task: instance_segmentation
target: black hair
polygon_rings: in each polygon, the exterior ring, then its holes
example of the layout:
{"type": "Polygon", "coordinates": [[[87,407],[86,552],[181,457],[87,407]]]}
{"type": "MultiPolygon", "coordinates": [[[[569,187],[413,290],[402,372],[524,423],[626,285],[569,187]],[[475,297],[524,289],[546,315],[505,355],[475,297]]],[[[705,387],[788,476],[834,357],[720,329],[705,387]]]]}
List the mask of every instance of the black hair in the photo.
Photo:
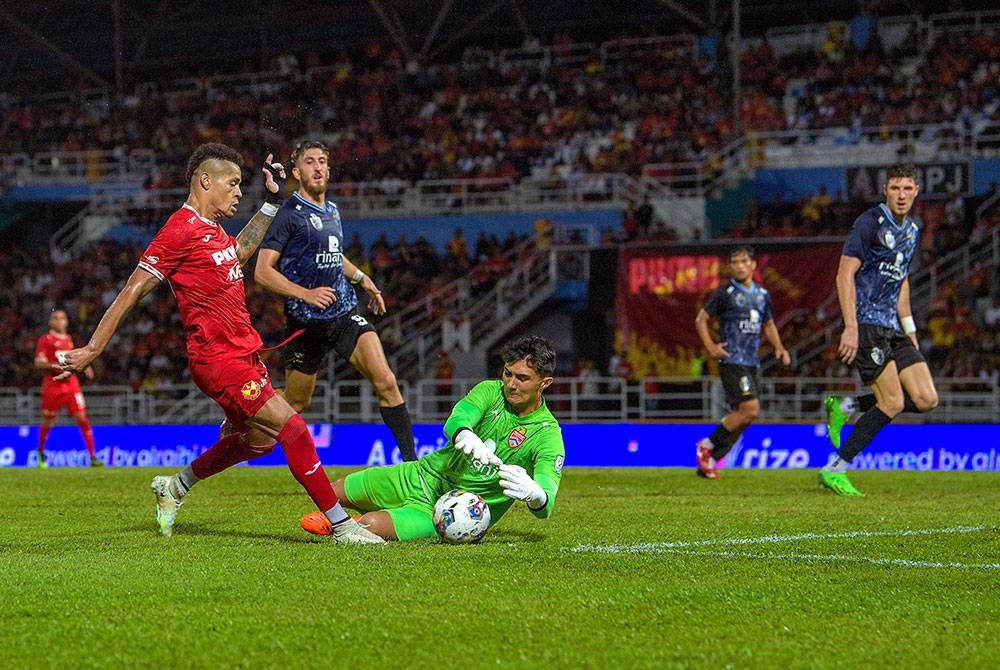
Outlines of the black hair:
{"type": "Polygon", "coordinates": [[[499,353],[505,365],[522,359],[538,373],[540,377],[550,377],[555,370],[556,360],[556,354],[551,344],[546,338],[535,335],[529,335],[516,338],[506,343],[499,353]]]}
{"type": "Polygon", "coordinates": [[[729,259],[739,254],[745,253],[752,261],[755,253],[753,247],[746,245],[739,245],[732,248],[729,253],[729,259]]]}
{"type": "Polygon", "coordinates": [[[244,166],[242,155],[233,148],[221,143],[206,143],[197,147],[188,159],[186,178],[189,184],[199,166],[205,161],[215,159],[227,161],[233,163],[239,167],[241,171],[244,166]]]}
{"type": "Polygon", "coordinates": [[[917,170],[914,164],[908,163],[898,163],[889,167],[886,174],[886,182],[896,178],[909,178],[917,182],[917,170]]]}

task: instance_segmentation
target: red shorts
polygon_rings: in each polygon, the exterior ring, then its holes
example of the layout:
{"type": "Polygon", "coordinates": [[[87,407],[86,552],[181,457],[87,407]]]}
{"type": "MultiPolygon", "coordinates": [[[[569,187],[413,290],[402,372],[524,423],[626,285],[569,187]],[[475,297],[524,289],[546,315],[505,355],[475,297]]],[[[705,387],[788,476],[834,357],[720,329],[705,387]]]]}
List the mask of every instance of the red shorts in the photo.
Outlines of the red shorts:
{"type": "Polygon", "coordinates": [[[74,416],[84,414],[86,409],[84,397],[78,384],[66,384],[57,386],[43,387],[41,395],[41,414],[46,417],[55,417],[60,409],[65,407],[70,415],[74,416]]]}
{"type": "Polygon", "coordinates": [[[266,366],[262,363],[259,354],[255,353],[248,356],[196,363],[190,367],[192,379],[200,389],[222,407],[231,425],[240,433],[246,432],[249,428],[247,423],[275,394],[270,382],[266,366]]]}

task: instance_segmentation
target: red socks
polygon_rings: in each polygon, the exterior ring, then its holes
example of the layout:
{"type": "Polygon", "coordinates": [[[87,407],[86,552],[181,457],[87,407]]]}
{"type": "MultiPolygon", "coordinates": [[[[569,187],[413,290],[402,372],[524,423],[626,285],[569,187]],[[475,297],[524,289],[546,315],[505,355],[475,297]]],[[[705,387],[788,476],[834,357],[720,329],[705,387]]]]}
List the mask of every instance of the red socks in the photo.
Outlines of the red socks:
{"type": "Polygon", "coordinates": [[[77,424],[82,436],[89,454],[92,458],[94,455],[94,440],[91,425],[86,417],[77,417],[77,424]]]}
{"type": "Polygon", "coordinates": [[[51,430],[51,426],[40,425],[39,430],[39,441],[37,449],[40,454],[44,451],[44,445],[51,430]]]}
{"type": "Polygon", "coordinates": [[[339,501],[322,466],[307,426],[299,414],[294,414],[285,423],[277,437],[282,446],[290,470],[295,478],[303,487],[319,509],[324,512],[337,505],[339,501]]]}
{"type": "Polygon", "coordinates": [[[242,435],[235,433],[221,439],[191,463],[192,472],[201,480],[219,473],[232,466],[260,455],[260,450],[252,448],[244,442],[242,435]]]}

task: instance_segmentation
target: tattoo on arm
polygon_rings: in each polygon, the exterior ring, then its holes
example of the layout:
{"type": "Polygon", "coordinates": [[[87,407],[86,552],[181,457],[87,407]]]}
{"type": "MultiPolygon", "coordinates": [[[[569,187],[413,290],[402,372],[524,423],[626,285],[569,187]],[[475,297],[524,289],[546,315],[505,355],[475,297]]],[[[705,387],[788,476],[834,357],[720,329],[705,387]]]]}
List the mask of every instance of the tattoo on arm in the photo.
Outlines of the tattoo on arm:
{"type": "Polygon", "coordinates": [[[262,241],[269,227],[273,217],[258,211],[237,235],[237,254],[241,265],[245,265],[262,241]]]}

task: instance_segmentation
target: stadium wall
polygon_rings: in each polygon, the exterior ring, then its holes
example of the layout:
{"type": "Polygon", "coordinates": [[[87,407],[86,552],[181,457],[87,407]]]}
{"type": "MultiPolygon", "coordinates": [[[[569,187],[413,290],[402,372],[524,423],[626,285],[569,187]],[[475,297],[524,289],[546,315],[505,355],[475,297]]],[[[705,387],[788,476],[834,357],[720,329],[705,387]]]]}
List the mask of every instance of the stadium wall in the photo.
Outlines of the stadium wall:
{"type": "MultiPolygon", "coordinates": [[[[859,469],[900,470],[955,470],[1000,471],[1000,424],[964,425],[904,424],[888,426],[853,463],[859,469]]],[[[567,448],[566,465],[582,467],[694,467],[694,444],[712,430],[715,424],[628,424],[567,424],[561,427],[567,448]]],[[[97,454],[107,465],[177,467],[190,463],[216,440],[218,425],[164,426],[98,426],[94,429],[97,454]]],[[[727,458],[728,466],[760,469],[817,468],[826,465],[833,452],[823,424],[753,424],[727,458]]],[[[354,467],[399,462],[399,452],[386,446],[392,444],[389,430],[380,424],[314,424],[310,427],[324,465],[354,467]]],[[[32,467],[36,465],[37,427],[0,427],[0,467],[32,467]]],[[[46,443],[47,459],[52,466],[85,466],[89,462],[77,427],[55,426],[46,443]]],[[[420,424],[413,426],[419,452],[422,456],[446,445],[440,424],[420,424]]],[[[286,464],[280,448],[251,463],[256,466],[278,466],[286,464]]]]}

